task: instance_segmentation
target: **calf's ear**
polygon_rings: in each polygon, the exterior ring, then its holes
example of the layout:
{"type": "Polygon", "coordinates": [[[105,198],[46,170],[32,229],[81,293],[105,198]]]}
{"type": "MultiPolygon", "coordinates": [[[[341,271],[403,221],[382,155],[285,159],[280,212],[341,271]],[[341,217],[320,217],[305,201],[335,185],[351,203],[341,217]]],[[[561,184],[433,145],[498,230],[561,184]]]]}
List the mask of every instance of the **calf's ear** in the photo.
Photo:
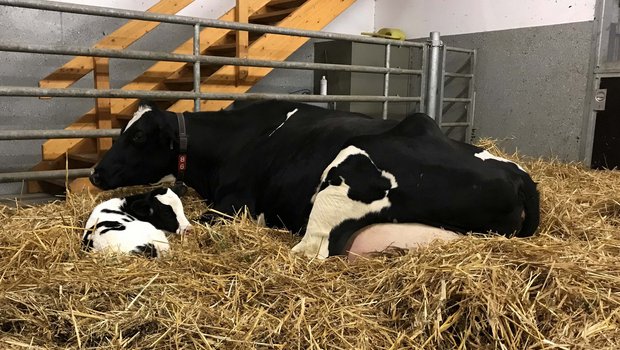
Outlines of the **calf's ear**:
{"type": "Polygon", "coordinates": [[[180,197],[184,196],[187,192],[187,186],[183,183],[177,183],[171,187],[169,188],[176,194],[180,197]]]}
{"type": "Polygon", "coordinates": [[[134,214],[139,218],[144,218],[152,216],[154,212],[153,208],[150,206],[148,201],[144,199],[134,201],[131,205],[131,209],[134,214]]]}

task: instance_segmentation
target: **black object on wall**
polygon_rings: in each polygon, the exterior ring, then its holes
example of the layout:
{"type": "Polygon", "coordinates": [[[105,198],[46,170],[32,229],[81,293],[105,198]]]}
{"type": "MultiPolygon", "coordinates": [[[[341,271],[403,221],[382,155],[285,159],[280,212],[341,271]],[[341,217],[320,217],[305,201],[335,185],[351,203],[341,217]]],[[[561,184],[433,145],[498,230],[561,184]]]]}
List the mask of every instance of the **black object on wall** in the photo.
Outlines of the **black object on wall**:
{"type": "Polygon", "coordinates": [[[591,162],[592,169],[607,169],[620,168],[620,78],[602,78],[600,85],[600,89],[606,89],[607,91],[605,106],[605,110],[597,113],[591,162]]]}

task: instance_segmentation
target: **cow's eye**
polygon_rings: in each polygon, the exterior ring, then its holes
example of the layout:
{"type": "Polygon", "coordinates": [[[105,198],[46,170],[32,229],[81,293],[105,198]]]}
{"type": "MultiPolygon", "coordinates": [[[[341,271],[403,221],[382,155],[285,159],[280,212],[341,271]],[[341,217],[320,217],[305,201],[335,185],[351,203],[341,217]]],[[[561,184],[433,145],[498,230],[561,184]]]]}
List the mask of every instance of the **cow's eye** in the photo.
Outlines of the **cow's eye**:
{"type": "Polygon", "coordinates": [[[132,142],[136,144],[143,144],[146,140],[146,138],[143,132],[141,131],[137,131],[133,134],[132,138],[132,142]]]}

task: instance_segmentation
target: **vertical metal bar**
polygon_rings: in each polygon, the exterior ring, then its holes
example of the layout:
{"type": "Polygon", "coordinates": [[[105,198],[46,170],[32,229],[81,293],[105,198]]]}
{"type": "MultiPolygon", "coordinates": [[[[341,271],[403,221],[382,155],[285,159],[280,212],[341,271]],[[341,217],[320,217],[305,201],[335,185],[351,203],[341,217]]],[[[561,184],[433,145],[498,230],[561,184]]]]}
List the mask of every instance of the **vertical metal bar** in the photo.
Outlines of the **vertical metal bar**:
{"type": "Polygon", "coordinates": [[[427,113],[426,96],[426,90],[428,75],[428,56],[429,46],[425,45],[422,49],[421,69],[420,82],[420,99],[419,112],[423,113],[427,113]]]}
{"type": "Polygon", "coordinates": [[[427,113],[431,118],[435,119],[437,114],[438,102],[438,85],[439,71],[440,49],[442,45],[439,32],[431,32],[429,42],[430,42],[429,73],[427,91],[427,113]]]}
{"type": "Polygon", "coordinates": [[[439,93],[437,104],[438,107],[436,111],[436,120],[437,124],[441,126],[443,114],[443,104],[445,84],[446,60],[447,51],[444,45],[441,48],[442,53],[441,56],[442,63],[441,61],[441,68],[439,74],[438,88],[439,90],[438,95],[439,93]]]}
{"type": "Polygon", "coordinates": [[[473,142],[472,137],[473,126],[475,109],[475,72],[476,66],[477,50],[474,50],[474,52],[470,54],[470,74],[472,74],[472,77],[470,77],[468,92],[468,97],[470,100],[470,104],[466,105],[467,109],[467,121],[468,125],[466,128],[466,137],[465,141],[470,143],[473,142]]]}
{"type": "MultiPolygon", "coordinates": [[[[200,93],[200,61],[195,61],[193,65],[193,87],[196,94],[200,93]]],[[[200,55],[200,24],[194,24],[193,50],[193,54],[197,56],[200,55]]],[[[200,111],[200,98],[197,94],[194,100],[194,111],[196,112],[200,111]]]]}
{"type": "MultiPolygon", "coordinates": [[[[391,45],[392,44],[386,44],[385,49],[385,67],[389,69],[390,67],[391,45]]],[[[389,95],[389,80],[390,76],[389,71],[385,73],[384,78],[384,97],[388,97],[389,95]]],[[[383,120],[387,119],[388,106],[388,102],[387,100],[383,102],[382,117],[383,120]]]]}

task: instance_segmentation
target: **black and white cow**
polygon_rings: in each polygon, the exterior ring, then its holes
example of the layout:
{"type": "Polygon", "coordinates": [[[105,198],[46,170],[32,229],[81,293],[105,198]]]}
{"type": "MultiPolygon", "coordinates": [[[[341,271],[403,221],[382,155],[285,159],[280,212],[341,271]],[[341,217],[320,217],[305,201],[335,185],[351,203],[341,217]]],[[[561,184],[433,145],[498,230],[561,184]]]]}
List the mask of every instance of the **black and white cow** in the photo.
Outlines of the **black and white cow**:
{"type": "Polygon", "coordinates": [[[474,146],[454,141],[444,136],[431,118],[418,112],[401,121],[374,119],[361,114],[330,110],[302,103],[265,101],[241,109],[228,111],[174,114],[143,103],[111,149],[96,167],[91,177],[93,184],[103,189],[156,182],[163,177],[179,175],[218,211],[231,214],[246,206],[253,215],[263,214],[267,225],[285,227],[294,232],[305,233],[304,238],[293,250],[304,255],[323,257],[345,253],[356,233],[371,225],[381,223],[414,223],[443,228],[459,233],[492,231],[502,235],[531,236],[539,223],[539,199],[535,184],[527,173],[517,165],[474,146]],[[182,151],[180,133],[185,125],[187,129],[187,151],[182,151]]]}
{"type": "Polygon", "coordinates": [[[169,243],[165,232],[182,234],[189,230],[191,226],[184,213],[181,201],[177,194],[180,190],[179,186],[168,189],[159,188],[149,192],[121,198],[113,198],[101,203],[95,207],[86,223],[82,239],[83,249],[87,251],[109,251],[138,254],[150,257],[159,257],[169,251],[169,243]]]}

